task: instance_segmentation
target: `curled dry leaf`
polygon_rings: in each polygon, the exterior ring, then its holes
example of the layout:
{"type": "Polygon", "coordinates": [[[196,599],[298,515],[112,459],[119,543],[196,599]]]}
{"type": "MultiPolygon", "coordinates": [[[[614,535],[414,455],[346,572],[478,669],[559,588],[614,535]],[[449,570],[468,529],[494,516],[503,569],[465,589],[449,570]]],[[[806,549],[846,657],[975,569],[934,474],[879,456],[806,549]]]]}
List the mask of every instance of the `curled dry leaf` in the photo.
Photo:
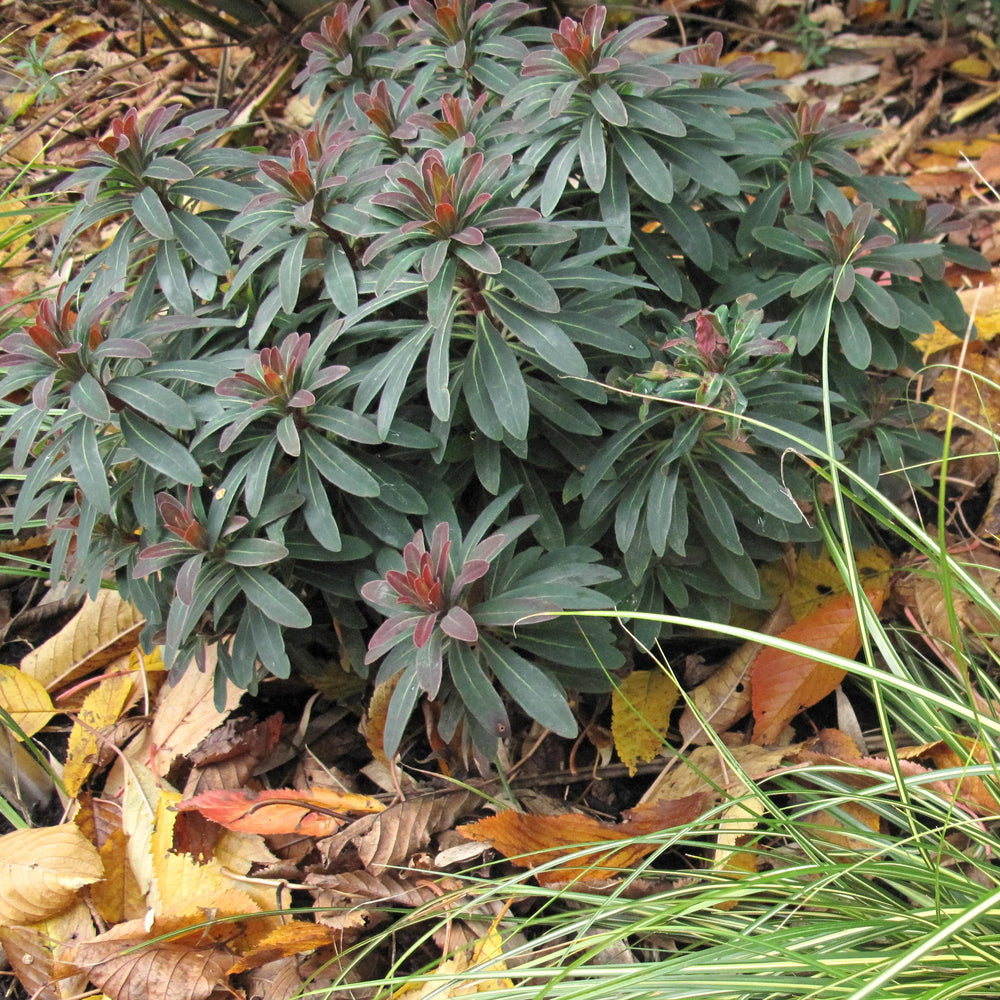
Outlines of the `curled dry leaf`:
{"type": "Polygon", "coordinates": [[[67,949],[61,960],[73,970],[80,969],[86,971],[92,983],[110,1000],[207,1000],[226,979],[236,959],[224,946],[194,947],[182,941],[160,941],[152,944],[142,919],[117,925],[93,940],[67,949]]]}
{"type": "MultiPolygon", "coordinates": [[[[752,701],[755,724],[753,742],[762,745],[775,743],[785,727],[799,712],[815,704],[834,690],[846,674],[844,670],[821,661],[768,646],[757,656],[751,668],[752,701]]],[[[780,638],[848,659],[856,656],[861,647],[861,631],[853,599],[849,593],[830,599],[780,634],[780,638]]],[[[865,591],[876,612],[881,610],[884,594],[882,590],[865,591]]]]}
{"type": "Polygon", "coordinates": [[[442,830],[451,828],[459,817],[471,813],[481,801],[480,796],[472,792],[447,792],[414,797],[387,807],[383,812],[358,819],[333,836],[325,840],[322,845],[327,861],[337,857],[349,844],[356,847],[362,864],[370,871],[377,875],[406,864],[414,853],[425,848],[435,834],[442,830]]]}
{"type": "Polygon", "coordinates": [[[95,600],[87,600],[81,609],[60,632],[31,652],[21,662],[21,671],[37,680],[47,691],[57,690],[74,680],[103,668],[120,656],[134,649],[146,620],[114,590],[102,589],[95,600]]]}
{"type": "Polygon", "coordinates": [[[231,830],[267,835],[282,834],[299,834],[304,836],[321,837],[330,835],[343,827],[352,813],[370,814],[382,812],[386,806],[371,797],[324,788],[314,788],[301,791],[293,789],[271,789],[253,792],[220,789],[203,793],[177,805],[177,812],[196,811],[207,818],[231,830]]]}
{"type": "Polygon", "coordinates": [[[662,747],[670,721],[670,715],[678,698],[679,690],[672,678],[662,670],[635,670],[620,682],[612,696],[612,733],[615,746],[622,761],[628,767],[630,775],[636,774],[636,764],[641,761],[652,761],[662,747]]]}
{"type": "Polygon", "coordinates": [[[18,830],[0,837],[0,925],[32,924],[60,913],[74,904],[78,890],[105,877],[98,850],[85,837],[75,824],[70,823],[57,826],[18,830]]]}

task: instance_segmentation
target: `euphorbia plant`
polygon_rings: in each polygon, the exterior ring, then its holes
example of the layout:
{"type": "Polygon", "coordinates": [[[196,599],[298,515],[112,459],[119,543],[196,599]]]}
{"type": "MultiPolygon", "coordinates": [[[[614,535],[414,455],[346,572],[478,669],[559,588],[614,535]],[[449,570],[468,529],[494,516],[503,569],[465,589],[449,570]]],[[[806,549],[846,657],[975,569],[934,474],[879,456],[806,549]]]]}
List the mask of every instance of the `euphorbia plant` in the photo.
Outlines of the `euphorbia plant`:
{"type": "Polygon", "coordinates": [[[895,369],[936,318],[961,327],[961,306],[943,278],[946,261],[979,259],[949,242],[946,210],[926,206],[899,180],[863,177],[848,151],[869,133],[814,106],[791,107],[759,65],[722,59],[722,38],[645,56],[632,43],[665,27],[658,17],[609,31],[602,6],[549,30],[518,0],[416,0],[373,21],[363,4],[341,4],[305,42],[310,54],[297,83],[320,104],[317,121],[280,156],[225,146],[214,111],[177,119],[178,108],[121,116],[68,183],[84,193],[61,238],[67,259],[86,226],[117,219],[112,242],[70,276],[61,301],[5,341],[3,393],[32,391],[2,434],[26,474],[14,526],[44,514],[56,526],[62,554],[92,589],[111,571],[149,620],[147,639],[165,636],[167,660],[179,671],[209,641],[221,640],[220,675],[251,686],[268,671],[287,672],[301,628],[329,615],[355,668],[380,658],[379,679],[398,677],[389,739],[393,748],[420,693],[442,702],[441,724],[489,751],[507,724],[504,688],[524,710],[562,733],[572,728],[565,690],[598,688],[620,660],[607,631],[540,614],[603,605],[725,617],[732,602],[764,605],[755,564],[814,534],[810,469],[794,452],[825,449],[820,402],[826,390],[843,458],[868,478],[921,463],[926,440],[896,419],[906,386],[887,379],[871,394],[866,365],[895,369]]]}

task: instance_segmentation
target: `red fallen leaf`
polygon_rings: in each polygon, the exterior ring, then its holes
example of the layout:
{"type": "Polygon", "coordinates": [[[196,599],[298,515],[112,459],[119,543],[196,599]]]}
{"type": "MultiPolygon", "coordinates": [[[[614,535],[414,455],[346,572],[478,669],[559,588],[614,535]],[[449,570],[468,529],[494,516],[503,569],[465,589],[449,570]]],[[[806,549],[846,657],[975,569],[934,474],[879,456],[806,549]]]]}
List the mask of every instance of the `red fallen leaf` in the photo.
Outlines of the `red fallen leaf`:
{"type": "MultiPolygon", "coordinates": [[[[772,647],[766,647],[758,655],[751,668],[752,705],[755,723],[752,742],[763,745],[775,743],[784,727],[802,710],[815,704],[835,690],[847,671],[800,655],[772,647]]],[[[827,601],[779,634],[781,638],[849,659],[856,656],[861,647],[860,627],[851,594],[842,594],[827,601]]],[[[865,591],[877,612],[882,608],[884,590],[865,591]]]]}
{"type": "Polygon", "coordinates": [[[314,837],[328,836],[341,828],[353,813],[377,813],[383,811],[384,805],[371,797],[323,788],[314,788],[302,791],[293,789],[271,789],[253,793],[233,790],[210,790],[176,805],[177,812],[196,811],[207,818],[231,830],[265,835],[292,834],[314,837]]]}

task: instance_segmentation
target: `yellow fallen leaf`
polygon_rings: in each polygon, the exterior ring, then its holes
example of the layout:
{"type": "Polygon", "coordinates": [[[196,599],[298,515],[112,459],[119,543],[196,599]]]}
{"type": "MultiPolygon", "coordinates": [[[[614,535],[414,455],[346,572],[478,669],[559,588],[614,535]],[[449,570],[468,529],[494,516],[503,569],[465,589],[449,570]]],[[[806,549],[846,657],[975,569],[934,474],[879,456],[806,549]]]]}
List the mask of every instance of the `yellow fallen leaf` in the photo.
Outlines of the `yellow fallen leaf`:
{"type": "Polygon", "coordinates": [[[612,733],[616,749],[632,775],[636,774],[636,764],[640,761],[652,761],[662,747],[669,724],[671,712],[678,698],[678,689],[672,678],[663,671],[657,670],[636,670],[623,680],[612,695],[612,733]]]}
{"type": "Polygon", "coordinates": [[[139,612],[115,591],[102,589],[94,601],[87,600],[81,609],[61,631],[23,658],[20,669],[51,692],[85,675],[99,671],[121,655],[135,648],[145,622],[139,612]]]}
{"type": "Polygon", "coordinates": [[[43,686],[14,666],[0,665],[0,705],[13,719],[29,738],[44,727],[55,713],[51,698],[43,686]]]}
{"type": "Polygon", "coordinates": [[[98,754],[102,747],[101,730],[114,724],[119,720],[134,686],[134,678],[128,675],[108,676],[99,686],[88,694],[70,733],[63,779],[68,794],[75,797],[92,771],[98,754]]]}
{"type": "Polygon", "coordinates": [[[30,924],[50,918],[70,908],[76,900],[78,890],[104,877],[103,868],[97,849],[86,838],[75,824],[70,823],[57,826],[18,830],[0,837],[0,925],[30,924]]]}

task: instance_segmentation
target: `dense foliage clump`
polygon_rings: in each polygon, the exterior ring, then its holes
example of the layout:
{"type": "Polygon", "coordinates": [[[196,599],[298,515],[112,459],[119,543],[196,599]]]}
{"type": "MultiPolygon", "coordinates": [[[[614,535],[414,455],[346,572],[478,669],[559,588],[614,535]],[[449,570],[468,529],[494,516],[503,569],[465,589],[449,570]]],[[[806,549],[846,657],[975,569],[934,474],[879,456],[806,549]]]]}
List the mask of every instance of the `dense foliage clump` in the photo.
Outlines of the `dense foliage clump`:
{"type": "Polygon", "coordinates": [[[602,6],[545,30],[517,0],[413,0],[371,24],[364,6],[343,4],[303,41],[310,55],[297,83],[320,106],[315,123],[282,158],[223,145],[222,113],[128,112],[67,183],[84,193],[61,237],[64,258],[85,229],[114,217],[123,220],[110,244],[76,270],[55,301],[3,342],[1,393],[31,392],[2,435],[24,477],[15,527],[43,515],[57,529],[56,574],[68,568],[93,592],[111,570],[177,672],[220,638],[218,677],[251,688],[265,671],[288,675],[304,628],[333,619],[344,656],[359,671],[380,660],[379,680],[397,677],[386,738],[392,751],[421,692],[439,701],[442,736],[462,734],[488,753],[510,725],[497,683],[534,718],[560,733],[575,729],[565,690],[599,690],[622,660],[610,625],[558,612],[609,607],[725,618],[731,603],[763,606],[755,563],[813,535],[811,456],[828,454],[822,408],[831,410],[835,453],[871,484],[916,467],[934,451],[913,427],[896,370],[937,319],[961,329],[966,317],[943,277],[946,260],[977,256],[941,240],[950,223],[897,180],[863,176],[848,152],[867,132],[827,117],[822,106],[794,108],[749,60],[722,61],[720,40],[643,55],[634,45],[662,28],[658,17],[608,31],[602,6]]]}

